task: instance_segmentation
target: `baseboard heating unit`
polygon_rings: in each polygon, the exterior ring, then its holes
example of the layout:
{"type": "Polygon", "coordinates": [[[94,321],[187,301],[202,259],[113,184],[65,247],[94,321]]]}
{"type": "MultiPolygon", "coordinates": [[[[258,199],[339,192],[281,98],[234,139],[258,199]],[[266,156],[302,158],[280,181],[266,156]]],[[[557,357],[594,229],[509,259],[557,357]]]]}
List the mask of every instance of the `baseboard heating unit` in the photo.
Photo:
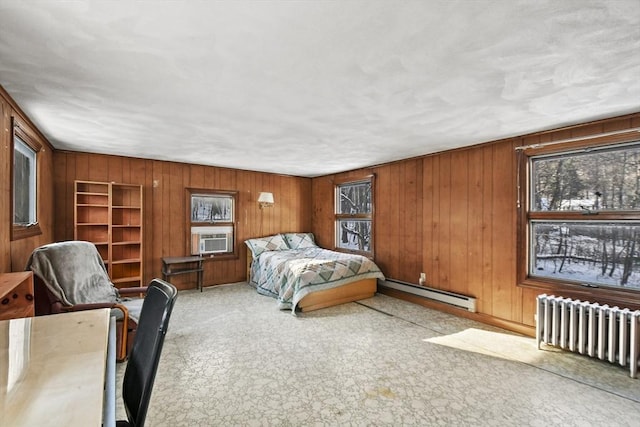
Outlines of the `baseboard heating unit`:
{"type": "Polygon", "coordinates": [[[542,294],[537,297],[536,337],[539,349],[542,343],[603,360],[622,366],[629,366],[631,378],[637,378],[638,369],[640,362],[640,310],[633,311],[604,305],[542,294]]]}
{"type": "Polygon", "coordinates": [[[463,308],[471,312],[476,312],[476,298],[464,295],[432,288],[421,286],[389,279],[385,280],[379,281],[379,285],[409,293],[433,300],[449,304],[461,308],[463,308]]]}

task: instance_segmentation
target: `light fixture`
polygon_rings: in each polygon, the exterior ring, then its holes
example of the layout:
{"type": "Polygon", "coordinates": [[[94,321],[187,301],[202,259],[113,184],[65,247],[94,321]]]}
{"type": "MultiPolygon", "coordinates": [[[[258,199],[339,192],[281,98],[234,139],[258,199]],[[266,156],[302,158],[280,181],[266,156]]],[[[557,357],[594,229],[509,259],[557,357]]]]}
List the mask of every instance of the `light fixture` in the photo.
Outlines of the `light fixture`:
{"type": "Polygon", "coordinates": [[[274,198],[272,193],[270,192],[260,192],[258,199],[258,202],[260,206],[260,208],[272,207],[274,204],[274,198]]]}

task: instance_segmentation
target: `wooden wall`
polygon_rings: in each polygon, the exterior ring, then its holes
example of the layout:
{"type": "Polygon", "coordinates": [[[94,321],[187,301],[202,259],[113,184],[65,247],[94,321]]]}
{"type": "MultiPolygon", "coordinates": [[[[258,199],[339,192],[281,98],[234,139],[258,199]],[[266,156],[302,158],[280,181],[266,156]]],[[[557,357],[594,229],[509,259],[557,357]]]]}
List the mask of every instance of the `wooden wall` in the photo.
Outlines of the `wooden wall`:
{"type": "Polygon", "coordinates": [[[27,260],[33,249],[53,241],[53,166],[53,148],[44,137],[23,113],[7,92],[0,85],[0,127],[2,131],[0,135],[0,207],[0,273],[24,270],[27,260]],[[12,123],[11,118],[15,116],[20,118],[29,128],[29,132],[41,143],[43,148],[38,157],[39,166],[39,179],[38,220],[42,234],[27,238],[11,241],[12,217],[11,204],[13,178],[11,174],[13,161],[11,149],[12,123]]]}
{"type": "MultiPolygon", "coordinates": [[[[104,181],[142,185],[144,194],[143,244],[144,248],[144,281],[148,282],[154,277],[161,277],[161,258],[169,256],[184,256],[188,255],[185,200],[187,188],[238,191],[236,216],[240,258],[231,260],[206,260],[205,265],[204,285],[210,285],[236,282],[246,280],[246,246],[242,243],[245,239],[282,232],[298,232],[311,230],[311,179],[223,168],[124,157],[72,152],[56,152],[54,156],[55,172],[54,176],[56,204],[55,209],[56,217],[55,240],[73,240],[73,180],[104,181]],[[257,199],[260,191],[269,191],[274,194],[275,204],[273,208],[259,209],[257,199]]],[[[183,289],[195,286],[195,277],[173,276],[172,281],[178,288],[183,289]]]]}
{"type": "MultiPolygon", "coordinates": [[[[238,191],[237,223],[238,241],[279,232],[313,231],[321,247],[333,247],[333,182],[375,174],[375,259],[387,277],[416,284],[420,272],[426,272],[428,286],[474,296],[478,301],[478,314],[455,311],[461,315],[531,334],[534,321],[536,289],[519,287],[516,278],[517,211],[515,147],[640,127],[640,113],[617,118],[470,147],[312,179],[213,167],[75,152],[56,152],[0,85],[0,119],[1,123],[0,182],[0,272],[22,271],[30,252],[39,245],[73,238],[73,180],[111,181],[144,185],[144,280],[161,276],[161,257],[186,255],[185,188],[196,188],[238,191]],[[11,242],[11,171],[10,140],[12,115],[19,115],[31,128],[45,148],[40,157],[40,198],[39,219],[43,234],[11,242]],[[256,200],[260,191],[273,191],[276,201],[275,208],[259,210],[256,200]]],[[[206,262],[204,283],[210,285],[240,281],[246,278],[246,248],[241,242],[239,259],[206,262]]],[[[175,279],[180,289],[193,287],[194,281],[189,278],[175,279]]],[[[398,291],[387,291],[392,295],[428,305],[423,301],[398,291]]]]}
{"type": "MultiPolygon", "coordinates": [[[[592,135],[640,126],[640,114],[485,144],[313,179],[313,230],[322,246],[333,246],[333,182],[375,174],[375,233],[374,238],[375,260],[387,277],[417,284],[420,272],[426,272],[427,286],[477,297],[478,315],[454,310],[459,314],[529,334],[533,333],[536,289],[518,287],[516,281],[517,215],[516,156],[514,148],[521,145],[592,135]]],[[[416,302],[425,302],[398,291],[388,291],[389,294],[416,302]]]]}

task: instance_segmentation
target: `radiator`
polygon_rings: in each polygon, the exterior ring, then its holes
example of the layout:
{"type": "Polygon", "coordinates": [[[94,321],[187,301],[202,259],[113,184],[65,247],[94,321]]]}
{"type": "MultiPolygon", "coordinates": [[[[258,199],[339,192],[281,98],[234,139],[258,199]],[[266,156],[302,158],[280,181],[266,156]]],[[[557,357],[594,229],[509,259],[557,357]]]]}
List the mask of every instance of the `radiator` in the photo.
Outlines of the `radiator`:
{"type": "Polygon", "coordinates": [[[392,279],[388,279],[379,282],[380,285],[386,287],[391,288],[416,295],[433,300],[441,302],[465,309],[471,312],[476,312],[476,298],[473,297],[423,286],[419,286],[404,282],[399,281],[392,279]]]}
{"type": "Polygon", "coordinates": [[[611,307],[604,305],[542,294],[537,297],[536,339],[539,350],[542,343],[603,360],[623,366],[629,366],[631,377],[636,379],[640,362],[640,310],[632,311],[626,308],[611,307]]]}

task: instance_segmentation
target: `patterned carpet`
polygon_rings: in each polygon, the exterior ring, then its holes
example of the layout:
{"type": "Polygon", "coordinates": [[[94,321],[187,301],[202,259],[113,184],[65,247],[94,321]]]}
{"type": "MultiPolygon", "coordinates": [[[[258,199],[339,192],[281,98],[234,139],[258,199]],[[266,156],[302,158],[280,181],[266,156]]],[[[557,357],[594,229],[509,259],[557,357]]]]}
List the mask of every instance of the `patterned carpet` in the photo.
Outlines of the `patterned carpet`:
{"type": "MultiPolygon", "coordinates": [[[[636,426],[640,417],[640,380],[628,378],[628,370],[589,358],[548,348],[537,350],[535,340],[382,295],[366,300],[294,316],[290,312],[278,311],[276,301],[258,294],[246,282],[179,293],[166,340],[147,419],[147,426],[407,426],[470,425],[512,426],[519,425],[542,426],[636,426]]],[[[120,384],[125,365],[119,364],[118,379],[120,384]]],[[[125,418],[123,407],[118,406],[118,418],[125,418]]]]}

